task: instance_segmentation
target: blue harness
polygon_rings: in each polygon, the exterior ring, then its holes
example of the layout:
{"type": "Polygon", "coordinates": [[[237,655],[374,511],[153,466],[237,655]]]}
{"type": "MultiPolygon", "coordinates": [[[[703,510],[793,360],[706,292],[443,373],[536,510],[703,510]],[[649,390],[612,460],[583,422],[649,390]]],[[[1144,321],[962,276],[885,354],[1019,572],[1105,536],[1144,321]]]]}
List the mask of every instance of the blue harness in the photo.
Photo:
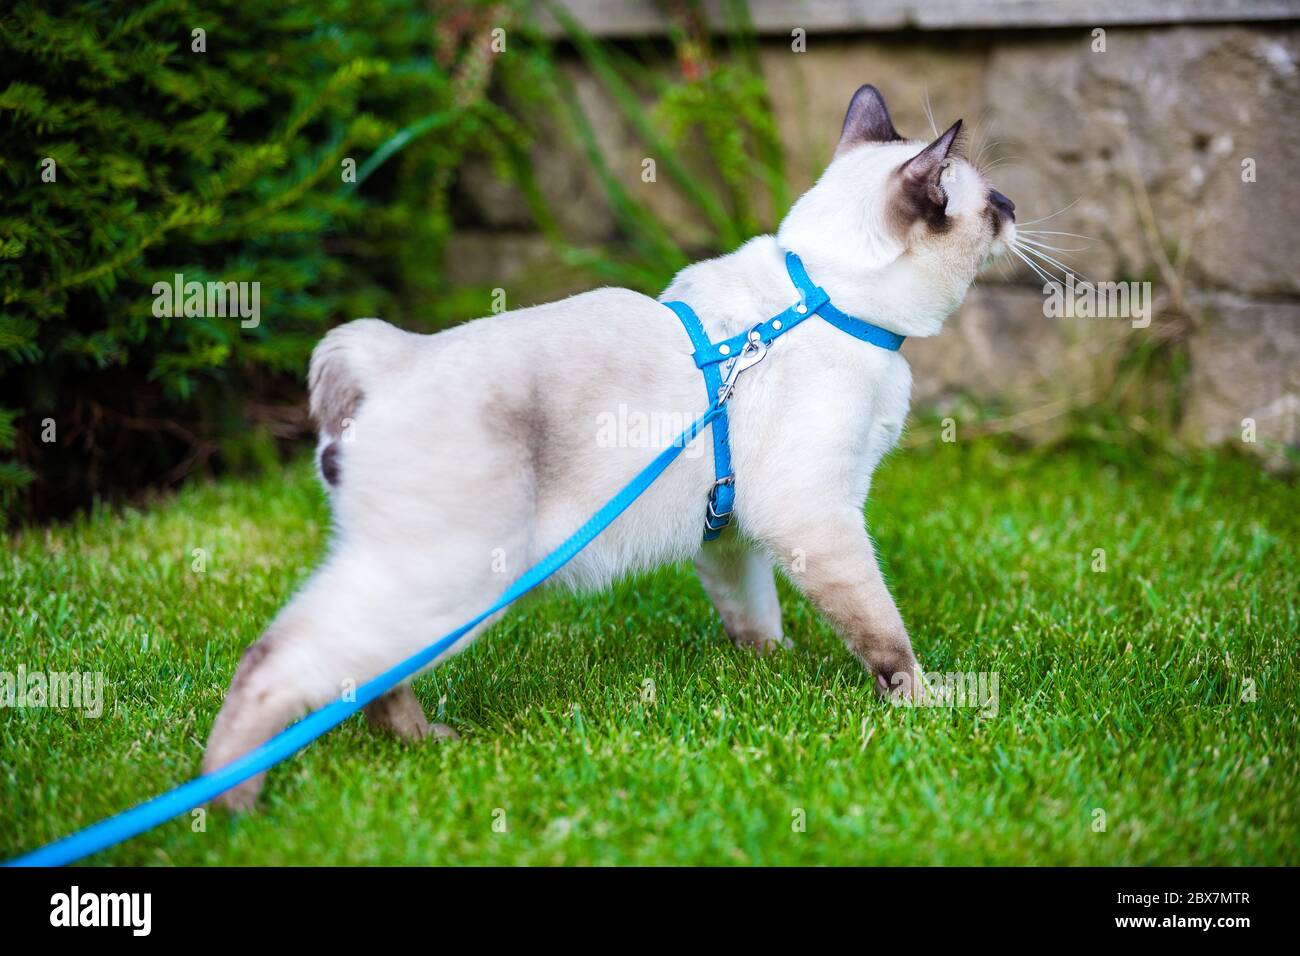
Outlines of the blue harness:
{"type": "Polygon", "coordinates": [[[663,303],[679,317],[695,349],[693,356],[696,365],[703,373],[709,402],[718,406],[722,413],[711,424],[714,448],[715,480],[708,498],[705,520],[704,540],[715,540],[729,524],[734,507],[735,483],[731,459],[728,422],[725,404],[740,373],[763,360],[770,343],[815,313],[832,325],[853,337],[891,351],[899,349],[905,337],[842,312],[832,304],[827,293],[812,282],[798,256],[792,252],[786,252],[785,263],[789,276],[800,296],[800,301],[774,317],[720,343],[711,343],[699,318],[687,304],[676,300],[663,303]],[[720,365],[728,362],[725,377],[720,365]]]}

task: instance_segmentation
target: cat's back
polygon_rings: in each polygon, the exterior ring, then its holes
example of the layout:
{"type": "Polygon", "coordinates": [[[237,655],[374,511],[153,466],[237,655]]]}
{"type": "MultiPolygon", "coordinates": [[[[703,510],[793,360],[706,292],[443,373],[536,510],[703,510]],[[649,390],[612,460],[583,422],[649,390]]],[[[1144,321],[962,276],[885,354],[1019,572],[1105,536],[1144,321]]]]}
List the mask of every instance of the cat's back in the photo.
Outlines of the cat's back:
{"type": "Polygon", "coordinates": [[[626,288],[605,287],[573,295],[558,301],[510,310],[478,318],[427,337],[423,363],[445,367],[485,360],[490,352],[492,361],[477,367],[501,371],[499,364],[512,358],[519,363],[595,361],[608,367],[615,359],[633,361],[646,350],[690,353],[690,344],[673,312],[653,298],[626,288]]]}

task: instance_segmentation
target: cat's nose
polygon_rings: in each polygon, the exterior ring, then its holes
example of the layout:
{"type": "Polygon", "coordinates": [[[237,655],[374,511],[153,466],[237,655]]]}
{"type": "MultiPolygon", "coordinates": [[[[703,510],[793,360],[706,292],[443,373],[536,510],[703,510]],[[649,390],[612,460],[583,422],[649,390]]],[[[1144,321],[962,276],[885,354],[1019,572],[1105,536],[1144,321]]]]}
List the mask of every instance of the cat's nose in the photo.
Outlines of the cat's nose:
{"type": "Polygon", "coordinates": [[[989,201],[998,212],[1000,216],[1004,216],[1008,219],[1014,222],[1015,218],[1014,212],[1015,208],[1015,204],[1007,197],[996,190],[990,190],[988,196],[989,201]]]}

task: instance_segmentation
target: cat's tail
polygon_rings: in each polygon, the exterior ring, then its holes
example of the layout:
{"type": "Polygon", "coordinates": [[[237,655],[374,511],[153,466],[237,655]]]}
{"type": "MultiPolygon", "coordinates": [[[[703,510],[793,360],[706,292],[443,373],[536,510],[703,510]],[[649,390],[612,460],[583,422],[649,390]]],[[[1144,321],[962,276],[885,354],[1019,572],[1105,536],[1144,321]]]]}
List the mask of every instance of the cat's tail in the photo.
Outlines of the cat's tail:
{"type": "Polygon", "coordinates": [[[339,441],[343,438],[366,394],[404,369],[413,351],[412,347],[417,336],[378,319],[366,318],[352,321],[331,330],[316,347],[311,358],[308,378],[311,414],[319,430],[319,462],[322,476],[328,486],[337,485],[339,476],[339,441]]]}

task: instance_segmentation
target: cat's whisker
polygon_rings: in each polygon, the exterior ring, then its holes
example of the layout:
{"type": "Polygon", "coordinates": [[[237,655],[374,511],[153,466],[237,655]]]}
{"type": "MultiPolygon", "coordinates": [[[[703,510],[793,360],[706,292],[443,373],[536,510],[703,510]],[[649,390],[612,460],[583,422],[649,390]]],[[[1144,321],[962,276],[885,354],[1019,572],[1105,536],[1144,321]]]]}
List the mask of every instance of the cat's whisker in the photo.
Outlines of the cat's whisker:
{"type": "Polygon", "coordinates": [[[1082,239],[1087,241],[1094,242],[1100,241],[1095,238],[1084,235],[1067,232],[1043,230],[1018,229],[1018,233],[1023,235],[1038,236],[1049,235],[1064,236],[1082,239]]]}
{"type": "Polygon", "coordinates": [[[1058,247],[1039,239],[1027,237],[1021,234],[1018,234],[1015,241],[1030,245],[1034,245],[1052,251],[1065,252],[1084,251],[1082,247],[1078,249],[1062,247],[1058,247]]]}
{"type": "Polygon", "coordinates": [[[1058,281],[1044,273],[1039,267],[1026,258],[1016,250],[1012,250],[1014,254],[1018,257],[1038,276],[1039,280],[1048,285],[1061,285],[1058,281]]]}
{"type": "MultiPolygon", "coordinates": [[[[999,156],[992,158],[989,165],[990,167],[999,163],[1015,160],[1020,160],[1025,158],[1016,154],[1011,156],[999,156]]],[[[1001,144],[993,144],[997,146],[1001,144]]]]}
{"type": "Polygon", "coordinates": [[[1002,145],[1002,141],[994,141],[983,144],[976,155],[973,164],[979,167],[979,162],[985,152],[998,146],[1002,145]]]}
{"type": "Polygon", "coordinates": [[[1041,279],[1046,283],[1051,284],[1061,284],[1050,277],[1014,245],[1009,245],[1009,250],[1026,264],[1041,279]]]}
{"type": "Polygon", "coordinates": [[[1058,275],[1053,269],[1043,266],[1040,262],[1039,266],[1048,277],[1048,281],[1055,285],[1063,287],[1070,285],[1070,280],[1067,274],[1058,275]]]}
{"type": "Polygon", "coordinates": [[[932,130],[933,135],[936,139],[939,134],[932,109],[928,92],[928,84],[924,90],[924,105],[926,116],[932,130]]]}
{"type": "Polygon", "coordinates": [[[1024,157],[1012,156],[998,159],[985,168],[979,169],[980,173],[986,177],[994,170],[1002,167],[1015,168],[1014,161],[1024,157]]]}
{"type": "Polygon", "coordinates": [[[1040,251],[1020,244],[1018,240],[1012,244],[1020,253],[1036,263],[1053,277],[1053,281],[1064,282],[1065,278],[1071,276],[1079,277],[1077,271],[1070,268],[1064,264],[1040,251]],[[1061,277],[1056,277],[1055,272],[1058,268],[1061,272],[1061,277]]]}
{"type": "Polygon", "coordinates": [[[1056,260],[1049,254],[1041,250],[1021,244],[1017,239],[1015,246],[1023,253],[1038,261],[1045,268],[1059,268],[1065,271],[1067,274],[1073,270],[1056,260]]]}
{"type": "Polygon", "coordinates": [[[1077,248],[1059,247],[1043,242],[1028,238],[1022,234],[1017,236],[1016,241],[1020,244],[1034,246],[1048,251],[1060,253],[1076,253],[1088,251],[1086,248],[1077,248]]]}
{"type": "Polygon", "coordinates": [[[1061,270],[1065,275],[1079,278],[1086,282],[1093,283],[1092,279],[1079,271],[1064,264],[1054,257],[1044,252],[1036,250],[1031,247],[1022,247],[1023,252],[1061,270]]]}
{"type": "Polygon", "coordinates": [[[1021,226],[1032,225],[1046,221],[1056,217],[1067,211],[1081,201],[1082,196],[1061,209],[1047,216],[1032,220],[1019,224],[1021,226]]]}
{"type": "MultiPolygon", "coordinates": [[[[972,139],[972,151],[978,148],[977,156],[982,155],[987,147],[990,126],[988,125],[989,109],[985,108],[981,113],[975,125],[975,130],[972,139]]],[[[972,160],[973,165],[979,166],[977,160],[972,160]]]]}

